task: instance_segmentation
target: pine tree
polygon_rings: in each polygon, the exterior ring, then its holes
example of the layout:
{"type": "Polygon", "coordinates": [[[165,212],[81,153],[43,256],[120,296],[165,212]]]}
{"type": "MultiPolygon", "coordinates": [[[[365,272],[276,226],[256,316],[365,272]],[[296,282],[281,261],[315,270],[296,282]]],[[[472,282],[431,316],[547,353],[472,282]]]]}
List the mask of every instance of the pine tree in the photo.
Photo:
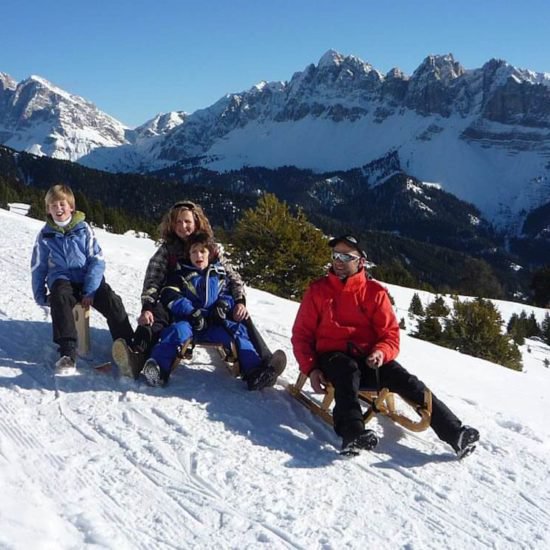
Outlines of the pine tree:
{"type": "Polygon", "coordinates": [[[443,331],[441,324],[437,318],[432,316],[427,316],[426,318],[422,319],[418,322],[417,331],[411,336],[434,343],[442,343],[443,331]]]}
{"type": "Polygon", "coordinates": [[[534,303],[541,307],[550,307],[550,265],[546,265],[535,272],[532,279],[531,285],[534,295],[534,303]]]}
{"type": "Polygon", "coordinates": [[[550,346],[550,314],[547,312],[542,322],[541,327],[541,336],[543,340],[546,344],[550,346]]]}
{"type": "Polygon", "coordinates": [[[526,327],[526,333],[527,337],[533,337],[540,336],[541,332],[541,329],[537,321],[535,314],[534,315],[533,311],[527,320],[526,327]]]}
{"type": "Polygon", "coordinates": [[[443,337],[444,344],[461,352],[488,360],[516,370],[522,370],[521,355],[517,345],[506,335],[501,332],[502,319],[497,309],[491,301],[478,298],[470,302],[455,301],[453,310],[450,319],[446,321],[443,337]]]}
{"type": "Polygon", "coordinates": [[[445,317],[450,314],[450,310],[441,296],[437,296],[434,301],[427,305],[426,310],[426,315],[436,317],[445,317]]]}
{"type": "Polygon", "coordinates": [[[513,338],[514,342],[518,345],[523,345],[525,341],[525,335],[524,328],[518,315],[515,312],[510,318],[507,327],[507,333],[513,338]]]}
{"type": "Polygon", "coordinates": [[[421,316],[425,315],[425,312],[422,303],[418,294],[419,293],[414,293],[408,310],[411,314],[419,316],[421,316]]]}
{"type": "Polygon", "coordinates": [[[236,261],[241,267],[241,272],[245,280],[253,286],[286,298],[300,299],[303,293],[310,282],[324,273],[330,260],[330,251],[326,239],[321,232],[307,220],[301,209],[294,216],[286,203],[282,203],[272,194],[265,194],[259,200],[256,208],[247,210],[237,225],[232,237],[236,261]]]}

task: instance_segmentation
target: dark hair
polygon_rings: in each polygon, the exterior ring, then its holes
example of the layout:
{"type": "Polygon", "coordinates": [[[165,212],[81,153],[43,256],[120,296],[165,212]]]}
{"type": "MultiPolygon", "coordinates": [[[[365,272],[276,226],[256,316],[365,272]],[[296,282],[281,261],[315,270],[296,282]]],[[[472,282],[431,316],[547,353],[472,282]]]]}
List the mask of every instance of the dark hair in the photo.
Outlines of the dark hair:
{"type": "Polygon", "coordinates": [[[329,239],[328,245],[333,248],[339,243],[345,243],[355,249],[363,258],[367,259],[367,255],[365,251],[362,247],[360,242],[355,236],[350,234],[343,235],[329,239]]]}
{"type": "Polygon", "coordinates": [[[208,233],[204,231],[198,231],[188,236],[185,242],[185,251],[186,258],[190,259],[191,248],[195,245],[202,245],[209,250],[210,256],[209,260],[211,261],[217,254],[217,246],[212,236],[208,233]]]}

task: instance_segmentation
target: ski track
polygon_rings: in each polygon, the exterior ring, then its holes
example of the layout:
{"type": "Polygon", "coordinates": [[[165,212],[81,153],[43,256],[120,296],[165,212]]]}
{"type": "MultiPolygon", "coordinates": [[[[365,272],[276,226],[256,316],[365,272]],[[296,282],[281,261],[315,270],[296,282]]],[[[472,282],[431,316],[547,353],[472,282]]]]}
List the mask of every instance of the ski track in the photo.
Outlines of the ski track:
{"type": "MultiPolygon", "coordinates": [[[[27,474],[46,496],[68,487],[82,495],[80,502],[63,503],[63,518],[81,533],[82,541],[118,548],[180,548],[181,539],[192,545],[209,547],[208,533],[219,529],[242,533],[241,539],[227,540],[228,547],[251,547],[267,543],[274,548],[308,548],[313,536],[316,548],[332,548],[335,528],[293,534],[280,528],[267,513],[241,511],[231,483],[228,487],[219,476],[232,470],[220,470],[216,459],[224,447],[219,435],[236,426],[246,431],[255,427],[247,412],[252,403],[259,415],[276,407],[281,416],[281,424],[289,424],[305,444],[312,438],[333,440],[332,432],[279,388],[258,396],[243,391],[242,382],[233,379],[222,369],[207,363],[213,359],[204,350],[197,350],[194,364],[177,369],[168,398],[156,399],[162,390],[149,390],[134,382],[92,372],[84,363],[79,376],[54,377],[51,367],[22,365],[18,374],[20,396],[38,412],[38,423],[0,400],[0,433],[6,434],[17,446],[27,474]],[[208,405],[201,402],[202,392],[225,392],[227,414],[232,416],[231,425],[223,427],[223,414],[208,426],[208,405]],[[125,510],[142,502],[143,513],[138,524],[129,524],[125,510]],[[199,421],[204,428],[197,438],[190,426],[199,421]],[[180,391],[197,396],[189,401],[180,398],[180,391]],[[55,450],[57,438],[63,448],[55,450]]],[[[529,431],[496,417],[494,424],[499,437],[482,443],[477,454],[459,463],[433,434],[406,432],[385,419],[377,420],[372,425],[382,437],[378,451],[352,461],[338,458],[334,449],[324,449],[333,455],[325,486],[349,478],[356,479],[355,470],[362,470],[370,488],[364,514],[349,509],[338,491],[336,498],[320,496],[315,509],[331,509],[335,515],[333,524],[339,524],[341,515],[353,514],[353,520],[346,530],[336,531],[342,547],[353,546],[361,525],[370,514],[381,517],[395,514],[389,502],[377,503],[376,491],[390,491],[395,499],[406,502],[410,521],[401,519],[400,528],[388,539],[386,532],[369,527],[368,542],[384,548],[407,547],[415,540],[425,540],[429,531],[432,546],[448,545],[450,533],[466,547],[492,548],[495,532],[505,544],[523,549],[533,546],[517,540],[517,532],[532,531],[535,543],[547,543],[539,525],[550,524],[550,517],[541,502],[548,504],[548,496],[540,493],[537,475],[546,456],[532,453],[526,445],[522,468],[510,461],[506,450],[518,437],[535,446],[539,440],[529,431]],[[491,502],[484,513],[470,514],[462,478],[472,469],[478,478],[475,499],[491,502]],[[500,457],[500,469],[484,465],[482,452],[500,457]],[[449,501],[465,503],[458,515],[448,516],[449,501]],[[495,503],[490,496],[497,486],[502,497],[495,503]],[[423,527],[411,519],[423,517],[423,527]],[[398,448],[408,447],[409,453],[399,453],[398,448]],[[508,513],[517,506],[518,514],[508,513]]],[[[235,457],[229,457],[230,468],[235,466],[235,457]]]]}

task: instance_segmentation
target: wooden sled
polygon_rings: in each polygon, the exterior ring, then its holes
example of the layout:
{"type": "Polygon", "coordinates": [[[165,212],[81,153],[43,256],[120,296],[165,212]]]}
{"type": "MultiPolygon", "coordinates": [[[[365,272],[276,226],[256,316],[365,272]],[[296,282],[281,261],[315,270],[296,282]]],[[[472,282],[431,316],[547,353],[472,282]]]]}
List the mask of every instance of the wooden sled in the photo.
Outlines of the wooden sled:
{"type": "MultiPolygon", "coordinates": [[[[418,418],[414,420],[405,415],[398,412],[395,407],[395,395],[386,388],[379,390],[360,390],[359,395],[360,401],[366,404],[367,408],[363,415],[365,425],[377,414],[381,414],[390,418],[395,422],[412,431],[419,432],[428,428],[431,422],[432,404],[432,394],[430,390],[426,390],[424,396],[424,404],[420,405],[400,397],[398,397],[417,413],[418,418]]],[[[320,403],[306,393],[303,389],[305,383],[309,378],[301,372],[295,384],[288,386],[288,390],[296,399],[329,424],[334,425],[330,407],[334,398],[334,389],[332,385],[327,386],[327,392],[320,403]]]]}
{"type": "Polygon", "coordinates": [[[171,371],[172,372],[187,358],[186,354],[197,346],[205,348],[215,348],[219,353],[231,375],[235,377],[240,377],[240,369],[236,346],[234,342],[231,343],[231,349],[226,349],[222,343],[214,343],[204,342],[194,343],[192,339],[189,339],[181,345],[177,356],[172,364],[171,371]]]}

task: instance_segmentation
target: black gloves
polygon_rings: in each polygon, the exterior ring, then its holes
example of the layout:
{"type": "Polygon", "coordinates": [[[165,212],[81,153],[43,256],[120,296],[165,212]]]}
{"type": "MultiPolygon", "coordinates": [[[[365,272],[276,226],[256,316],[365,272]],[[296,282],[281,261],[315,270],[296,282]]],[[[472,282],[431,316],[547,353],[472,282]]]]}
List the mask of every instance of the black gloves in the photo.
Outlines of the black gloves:
{"type": "Polygon", "coordinates": [[[199,332],[204,331],[207,327],[207,323],[200,309],[195,309],[190,316],[189,321],[194,332],[199,332]]]}
{"type": "Polygon", "coordinates": [[[230,304],[224,299],[219,299],[214,305],[211,312],[211,322],[214,324],[221,324],[227,319],[227,315],[231,308],[230,304]]]}

